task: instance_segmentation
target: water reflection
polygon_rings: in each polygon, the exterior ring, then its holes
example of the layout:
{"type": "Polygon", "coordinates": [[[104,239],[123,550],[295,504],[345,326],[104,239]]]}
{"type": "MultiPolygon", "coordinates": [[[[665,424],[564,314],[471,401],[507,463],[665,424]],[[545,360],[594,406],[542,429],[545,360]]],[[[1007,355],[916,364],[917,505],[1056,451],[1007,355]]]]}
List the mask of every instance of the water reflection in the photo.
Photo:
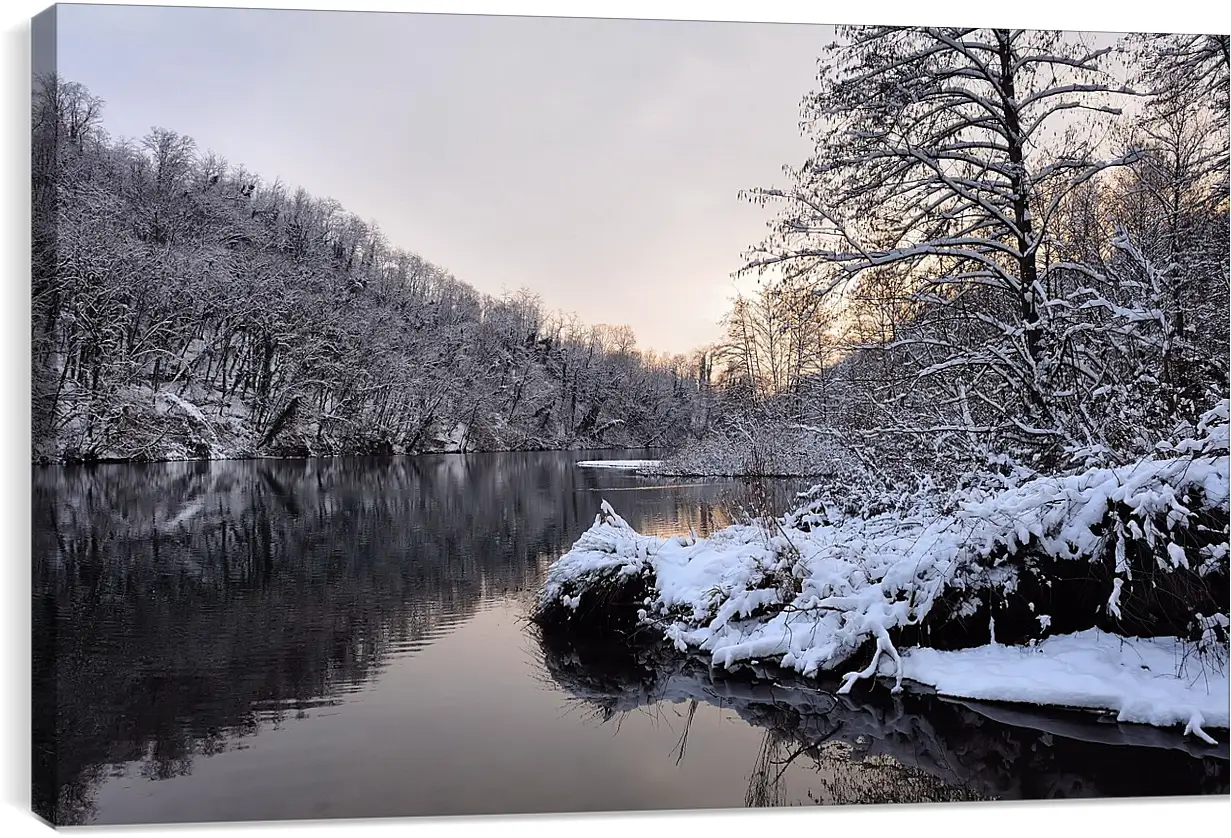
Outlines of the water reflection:
{"type": "MultiPolygon", "coordinates": [[[[148,779],[180,778],[192,771],[195,759],[238,747],[264,728],[292,724],[314,708],[335,704],[370,684],[395,657],[410,655],[494,603],[537,590],[542,566],[569,546],[591,522],[603,497],[610,497],[630,522],[646,531],[706,533],[727,523],[745,490],[732,484],[649,482],[619,472],[576,469],[574,463],[602,452],[557,452],[456,456],[207,462],[35,469],[33,477],[33,798],[35,811],[58,824],[88,823],[96,818],[95,789],[126,765],[148,779]]],[[[617,456],[651,457],[653,452],[626,452],[617,456]]]]}
{"type": "MultiPolygon", "coordinates": [[[[1227,745],[1209,746],[1169,731],[1133,725],[1095,724],[1083,716],[950,701],[919,693],[890,694],[887,690],[867,691],[857,696],[834,694],[837,685],[793,680],[780,673],[748,668],[734,676],[716,673],[699,660],[682,660],[658,650],[573,645],[542,638],[542,665],[553,681],[586,708],[594,722],[616,726],[626,714],[640,710],[660,713],[665,706],[684,705],[689,724],[700,706],[721,707],[764,732],[761,750],[749,768],[746,806],[765,806],[792,803],[912,803],[936,801],[1223,794],[1231,790],[1227,745]],[[802,783],[803,799],[791,800],[786,781],[791,770],[811,774],[802,783]]],[[[687,724],[677,745],[678,759],[687,751],[687,724]]]]}
{"type": "Polygon", "coordinates": [[[719,806],[1140,794],[1227,793],[1227,749],[1203,750],[1164,732],[943,702],[917,695],[841,700],[810,687],[711,676],[703,665],[540,644],[519,620],[546,567],[591,524],[604,497],[637,529],[658,534],[708,533],[747,513],[785,505],[799,485],[660,480],[573,465],[602,452],[540,452],[491,455],[159,464],[35,469],[33,494],[34,800],[36,811],[59,824],[293,817],[347,817],[719,806]],[[659,716],[663,724],[625,723],[615,738],[605,734],[635,710],[659,716]],[[583,713],[560,713],[563,700],[583,713]]]}

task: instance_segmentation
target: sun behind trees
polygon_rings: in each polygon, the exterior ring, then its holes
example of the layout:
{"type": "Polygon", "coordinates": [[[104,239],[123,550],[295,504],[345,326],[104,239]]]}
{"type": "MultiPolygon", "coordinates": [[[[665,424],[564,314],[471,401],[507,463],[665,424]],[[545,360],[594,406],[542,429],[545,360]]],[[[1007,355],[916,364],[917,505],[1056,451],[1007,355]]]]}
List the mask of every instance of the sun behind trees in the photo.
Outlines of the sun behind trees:
{"type": "Polygon", "coordinates": [[[108,137],[100,127],[102,102],[81,85],[53,78],[44,79],[33,96],[33,403],[36,460],[149,459],[240,456],[260,453],[321,454],[671,445],[687,431],[698,387],[694,360],[639,352],[628,328],[587,325],[547,311],[528,291],[490,298],[414,253],[392,247],[377,228],[329,201],[274,183],[199,150],[191,138],[156,128],[137,145],[108,137]]]}
{"type": "MultiPolygon", "coordinates": [[[[1226,36],[1134,36],[1095,47],[1090,36],[1047,31],[846,26],[821,58],[817,87],[802,103],[802,126],[815,151],[802,165],[786,168],[789,186],[750,190],[747,198],[779,209],[768,238],[749,252],[744,272],[761,276],[763,284],[750,298],[737,300],[720,356],[727,359],[726,411],[767,440],[791,434],[797,447],[837,438],[891,479],[918,472],[958,474],[1006,461],[1040,472],[1134,461],[1228,395],[1228,65],[1226,36]]],[[[814,461],[791,466],[824,473],[833,463],[814,461]]],[[[832,458],[832,446],[816,450],[814,460],[832,458]]]]}

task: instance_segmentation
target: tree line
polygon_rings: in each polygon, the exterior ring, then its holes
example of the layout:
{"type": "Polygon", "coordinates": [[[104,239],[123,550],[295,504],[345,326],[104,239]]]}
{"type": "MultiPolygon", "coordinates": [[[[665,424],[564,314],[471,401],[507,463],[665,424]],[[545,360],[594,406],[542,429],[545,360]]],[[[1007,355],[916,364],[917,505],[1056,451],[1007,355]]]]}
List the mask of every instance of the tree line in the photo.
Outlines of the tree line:
{"type": "Polygon", "coordinates": [[[138,142],[110,137],[102,127],[103,102],[80,84],[52,76],[38,80],[32,98],[32,388],[34,457],[46,461],[394,452],[673,445],[688,431],[699,384],[695,359],[640,351],[628,327],[587,326],[571,315],[550,312],[527,290],[496,297],[480,293],[439,266],[388,242],[379,228],[327,200],[261,177],[199,148],[191,138],[157,127],[138,142]]]}
{"type": "Polygon", "coordinates": [[[802,128],[814,151],[801,165],[787,168],[787,186],[748,190],[746,198],[778,209],[769,237],[749,250],[742,274],[759,278],[755,290],[736,299],[715,352],[717,398],[724,406],[729,445],[796,432],[822,448],[837,442],[886,475],[895,467],[929,472],[1011,466],[1043,471],[1131,461],[1155,452],[1178,427],[1190,427],[1228,391],[1228,38],[1224,35],[1131,35],[1103,47],[1075,33],[1027,30],[873,26],[844,28],[819,59],[818,86],[802,102],[802,128]]]}

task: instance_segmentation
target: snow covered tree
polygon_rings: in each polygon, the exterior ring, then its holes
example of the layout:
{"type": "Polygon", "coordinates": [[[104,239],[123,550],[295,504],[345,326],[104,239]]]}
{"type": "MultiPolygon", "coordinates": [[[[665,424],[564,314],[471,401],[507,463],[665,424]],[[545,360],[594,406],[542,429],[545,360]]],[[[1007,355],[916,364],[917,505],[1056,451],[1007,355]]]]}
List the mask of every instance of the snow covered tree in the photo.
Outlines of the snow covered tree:
{"type": "Polygon", "coordinates": [[[1125,462],[1150,453],[1179,423],[1194,424],[1204,411],[1227,394],[1228,280],[1226,65],[1218,36],[1137,36],[1126,39],[1138,70],[1136,84],[1147,93],[1140,115],[1116,128],[1122,142],[1138,150],[1133,163],[1096,182],[1089,183],[1071,197],[1046,251],[1059,262],[1083,266],[1060,268],[1072,330],[1080,327],[1086,368],[1099,372],[1081,405],[1083,430],[1092,446],[1114,461],[1125,462]],[[1206,48],[1204,70],[1189,61],[1198,45],[1206,48]]]}
{"type": "Polygon", "coordinates": [[[1138,47],[1142,79],[1157,98],[1159,107],[1165,112],[1181,108],[1195,101],[1204,101],[1225,122],[1231,109],[1231,89],[1228,85],[1228,70],[1231,65],[1231,37],[1224,34],[1150,34],[1131,37],[1138,47]]]}
{"type": "Polygon", "coordinates": [[[1054,31],[909,27],[844,27],[822,61],[818,89],[805,99],[803,127],[815,143],[812,157],[790,172],[792,186],[751,190],[751,199],[782,205],[770,238],[750,252],[746,270],[780,269],[787,278],[813,278],[817,294],[855,296],[865,278],[888,269],[901,285],[896,294],[917,309],[906,329],[895,332],[887,348],[899,349],[927,420],[904,414],[900,393],[879,394],[894,418],[878,430],[911,435],[1010,436],[1037,448],[1053,445],[1066,437],[1057,394],[1073,360],[1062,352],[1051,316],[1056,272],[1064,266],[1046,263],[1039,251],[1068,195],[1106,170],[1130,162],[1132,155],[1109,153],[1079,121],[1107,120],[1119,114],[1125,86],[1104,70],[1110,48],[1094,49],[1054,31]]]}

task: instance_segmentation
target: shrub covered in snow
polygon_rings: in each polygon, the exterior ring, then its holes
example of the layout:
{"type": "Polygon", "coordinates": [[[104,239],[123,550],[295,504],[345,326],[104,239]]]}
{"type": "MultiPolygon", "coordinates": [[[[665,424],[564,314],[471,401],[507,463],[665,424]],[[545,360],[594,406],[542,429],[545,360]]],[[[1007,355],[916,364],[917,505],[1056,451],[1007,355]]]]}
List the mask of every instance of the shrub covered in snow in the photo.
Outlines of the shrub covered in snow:
{"type": "MultiPolygon", "coordinates": [[[[1225,403],[1204,416],[1198,434],[1172,447],[1181,455],[1057,476],[1039,476],[1005,489],[975,483],[943,496],[925,483],[916,491],[885,498],[880,508],[837,505],[820,496],[768,526],[736,525],[704,539],[638,535],[607,504],[593,527],[550,569],[535,612],[540,624],[562,630],[584,626],[616,601],[635,612],[637,626],[654,629],[679,649],[707,652],[719,667],[764,660],[807,675],[865,663],[845,675],[845,688],[882,670],[882,657],[899,684],[903,676],[899,647],[920,645],[950,650],[998,642],[1025,643],[1093,628],[1139,637],[1169,636],[1207,650],[1225,649],[1228,606],[1228,469],[1225,403]],[[624,594],[633,578],[648,593],[641,599],[624,594]]],[[[1216,668],[1220,660],[1215,650],[1206,657],[1216,668]]]]}

